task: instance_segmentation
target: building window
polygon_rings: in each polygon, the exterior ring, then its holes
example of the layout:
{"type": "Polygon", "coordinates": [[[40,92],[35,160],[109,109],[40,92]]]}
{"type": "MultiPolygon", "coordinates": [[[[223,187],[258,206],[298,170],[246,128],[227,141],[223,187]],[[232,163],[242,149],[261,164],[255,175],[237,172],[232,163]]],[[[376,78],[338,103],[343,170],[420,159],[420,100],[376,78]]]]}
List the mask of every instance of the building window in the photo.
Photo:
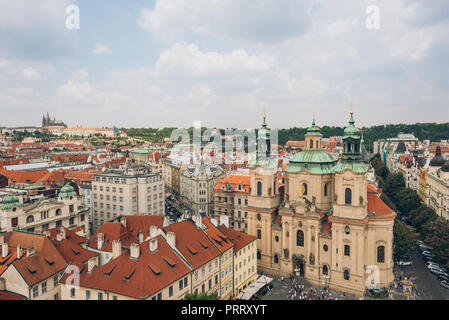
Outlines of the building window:
{"type": "Polygon", "coordinates": [[[385,258],[385,247],[383,246],[379,246],[377,249],[377,262],[380,263],[384,263],[385,261],[384,256],[385,258]]]}
{"type": "Polygon", "coordinates": [[[349,280],[350,277],[349,270],[344,270],[344,278],[345,280],[349,280]]]}
{"type": "Polygon", "coordinates": [[[344,255],[346,256],[350,256],[350,247],[349,245],[345,245],[344,248],[344,255]]]}
{"type": "Polygon", "coordinates": [[[261,258],[261,254],[260,250],[257,250],[257,259],[260,260],[261,258]]]}
{"type": "Polygon", "coordinates": [[[75,288],[71,288],[70,291],[70,296],[73,298],[75,298],[75,288]]]}
{"type": "Polygon", "coordinates": [[[325,183],[324,188],[324,196],[328,196],[328,183],[325,183]]]}
{"type": "Polygon", "coordinates": [[[98,300],[103,300],[103,293],[99,292],[98,293],[98,300]]]}
{"type": "Polygon", "coordinates": [[[347,226],[345,228],[345,234],[349,235],[350,233],[350,228],[351,227],[347,226]]]}
{"type": "Polygon", "coordinates": [[[18,218],[16,217],[14,218],[12,218],[11,221],[11,225],[13,228],[18,226],[18,218]]]}
{"type": "Polygon", "coordinates": [[[69,219],[69,225],[73,225],[74,223],[74,218],[73,217],[69,219]]]}
{"type": "Polygon", "coordinates": [[[279,242],[279,237],[277,236],[275,236],[275,241],[278,242],[279,242]]]}
{"type": "Polygon", "coordinates": [[[172,297],[173,295],[173,286],[172,284],[169,288],[169,297],[172,297]]]}
{"type": "Polygon", "coordinates": [[[259,182],[257,182],[257,196],[261,196],[262,194],[262,184],[259,180],[259,182]]]}
{"type": "Polygon", "coordinates": [[[275,254],[274,257],[274,263],[277,264],[279,263],[279,258],[278,254],[275,254]]]}
{"type": "Polygon", "coordinates": [[[323,250],[327,252],[328,251],[328,247],[325,243],[325,245],[323,245],[323,250]]]}
{"type": "Polygon", "coordinates": [[[352,202],[352,192],[350,188],[346,188],[345,191],[345,204],[349,204],[349,206],[352,202]]]}
{"type": "Polygon", "coordinates": [[[261,239],[261,231],[259,228],[257,231],[257,238],[260,239],[261,239]]]}
{"type": "Polygon", "coordinates": [[[327,265],[324,265],[322,269],[323,276],[324,275],[328,275],[328,269],[327,265]]]}
{"type": "Polygon", "coordinates": [[[29,215],[28,217],[27,215],[26,221],[27,223],[31,223],[34,222],[34,216],[33,215],[29,215]]]}
{"type": "Polygon", "coordinates": [[[58,282],[59,282],[58,280],[58,276],[56,276],[58,275],[54,276],[54,287],[57,287],[58,286],[58,282]]]}
{"type": "Polygon", "coordinates": [[[91,296],[91,292],[88,290],[86,290],[86,300],[90,300],[91,296]]]}
{"type": "Polygon", "coordinates": [[[38,286],[35,286],[33,289],[33,298],[37,297],[38,295],[38,286]]]}
{"type": "Polygon", "coordinates": [[[303,247],[304,245],[304,234],[302,230],[298,230],[297,233],[297,246],[299,246],[303,247]]]}

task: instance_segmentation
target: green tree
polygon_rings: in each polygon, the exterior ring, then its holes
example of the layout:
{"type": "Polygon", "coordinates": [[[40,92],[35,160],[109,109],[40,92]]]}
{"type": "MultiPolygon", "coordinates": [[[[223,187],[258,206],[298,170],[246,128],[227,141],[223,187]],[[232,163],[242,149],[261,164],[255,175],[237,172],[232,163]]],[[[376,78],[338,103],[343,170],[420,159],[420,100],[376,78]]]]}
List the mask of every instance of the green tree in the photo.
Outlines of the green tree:
{"type": "Polygon", "coordinates": [[[405,188],[405,181],[403,177],[402,173],[398,172],[397,173],[393,173],[389,174],[385,180],[384,193],[395,203],[397,203],[399,199],[398,196],[399,192],[404,188],[405,188]]]}
{"type": "Polygon", "coordinates": [[[430,208],[425,205],[421,205],[416,209],[412,210],[408,215],[408,217],[410,220],[411,224],[415,227],[418,232],[421,232],[423,226],[430,221],[434,220],[438,217],[434,210],[430,208]]]}
{"type": "Polygon", "coordinates": [[[403,188],[398,192],[396,205],[399,212],[404,213],[408,213],[413,210],[419,207],[421,203],[421,200],[417,193],[413,190],[408,188],[403,188]]]}
{"type": "Polygon", "coordinates": [[[203,293],[200,294],[196,293],[188,293],[184,296],[184,300],[217,300],[219,299],[218,294],[219,293],[215,292],[211,294],[203,293]]]}
{"type": "Polygon", "coordinates": [[[417,235],[412,228],[402,221],[396,217],[393,230],[394,236],[394,244],[393,242],[395,252],[399,257],[410,256],[416,251],[418,243],[417,239],[417,235]]]}
{"type": "Polygon", "coordinates": [[[441,217],[432,220],[423,225],[422,232],[425,237],[425,242],[431,246],[436,257],[439,262],[445,265],[448,264],[449,258],[449,222],[445,219],[441,217]]]}

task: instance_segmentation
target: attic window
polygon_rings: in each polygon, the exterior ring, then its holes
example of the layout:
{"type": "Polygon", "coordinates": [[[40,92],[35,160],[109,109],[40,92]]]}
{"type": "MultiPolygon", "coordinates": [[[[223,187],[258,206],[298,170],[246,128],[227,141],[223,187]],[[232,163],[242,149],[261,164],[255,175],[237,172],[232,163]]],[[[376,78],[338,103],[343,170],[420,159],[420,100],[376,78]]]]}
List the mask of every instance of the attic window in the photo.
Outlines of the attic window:
{"type": "Polygon", "coordinates": [[[48,265],[52,266],[54,263],[54,261],[50,261],[45,258],[44,259],[48,264],[48,265]]]}
{"type": "Polygon", "coordinates": [[[172,268],[175,267],[176,263],[174,261],[167,257],[164,258],[164,259],[167,264],[172,268]]]}
{"type": "Polygon", "coordinates": [[[188,246],[186,246],[189,251],[192,255],[196,255],[197,254],[196,250],[195,250],[188,246]]]}
{"type": "Polygon", "coordinates": [[[36,272],[36,270],[32,269],[30,269],[27,265],[26,268],[30,273],[31,274],[35,274],[36,272]]]}
{"type": "Polygon", "coordinates": [[[105,272],[106,277],[107,276],[110,276],[116,267],[116,265],[114,265],[110,270],[109,272],[105,272]]]}
{"type": "Polygon", "coordinates": [[[130,280],[134,273],[135,273],[135,268],[129,275],[124,277],[124,280],[130,280]]]}
{"type": "Polygon", "coordinates": [[[156,266],[153,264],[148,264],[148,266],[153,273],[157,276],[159,276],[161,274],[161,270],[156,266]]]}
{"type": "Polygon", "coordinates": [[[75,255],[79,255],[80,253],[80,251],[75,251],[73,248],[72,250],[75,255]]]}
{"type": "Polygon", "coordinates": [[[204,249],[208,249],[208,247],[206,243],[204,241],[200,240],[199,241],[199,242],[204,249]]]}

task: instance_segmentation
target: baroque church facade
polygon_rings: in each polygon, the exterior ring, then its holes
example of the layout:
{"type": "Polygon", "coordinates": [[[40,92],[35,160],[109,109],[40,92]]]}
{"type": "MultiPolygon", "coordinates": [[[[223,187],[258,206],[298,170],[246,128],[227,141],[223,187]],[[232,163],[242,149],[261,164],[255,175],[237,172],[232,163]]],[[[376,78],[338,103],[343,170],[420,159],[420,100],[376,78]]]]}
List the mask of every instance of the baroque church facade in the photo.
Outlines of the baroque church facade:
{"type": "Polygon", "coordinates": [[[257,237],[258,253],[258,270],[277,275],[289,276],[293,273],[304,277],[313,284],[323,286],[361,296],[368,287],[386,287],[394,280],[393,269],[393,226],[396,215],[379,197],[375,188],[367,183],[368,164],[362,160],[363,141],[359,129],[355,127],[352,110],[349,124],[344,131],[344,149],[340,160],[322,149],[322,134],[314,122],[305,135],[306,149],[293,155],[285,172],[284,195],[279,194],[278,167],[277,161],[269,156],[271,152],[269,143],[270,131],[265,121],[258,133],[258,139],[265,147],[261,148],[267,157],[259,157],[249,165],[250,177],[250,188],[248,198],[248,233],[257,237]]]}

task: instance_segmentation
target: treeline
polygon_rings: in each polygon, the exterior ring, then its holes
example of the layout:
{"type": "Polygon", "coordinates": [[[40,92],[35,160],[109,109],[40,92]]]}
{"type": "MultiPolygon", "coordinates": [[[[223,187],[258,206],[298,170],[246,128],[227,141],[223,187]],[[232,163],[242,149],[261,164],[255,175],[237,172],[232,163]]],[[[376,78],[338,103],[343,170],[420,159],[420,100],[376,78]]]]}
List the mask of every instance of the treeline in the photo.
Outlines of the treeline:
{"type": "MultiPolygon", "coordinates": [[[[405,124],[394,124],[366,127],[362,127],[365,143],[368,150],[372,151],[372,146],[373,142],[382,139],[395,137],[400,133],[413,133],[420,141],[428,139],[434,142],[449,138],[449,122],[445,123],[427,123],[405,124]]],[[[172,127],[158,129],[156,128],[121,128],[131,137],[139,138],[153,142],[161,142],[164,137],[170,137],[173,130],[178,128],[172,127]]],[[[279,144],[283,145],[290,140],[304,140],[304,136],[308,128],[293,127],[288,129],[278,129],[278,140],[279,144]]],[[[337,136],[343,136],[344,132],[344,127],[324,126],[320,129],[324,137],[337,136]]],[[[187,131],[191,134],[193,129],[190,127],[187,131]]],[[[203,126],[202,132],[207,129],[203,126]]],[[[224,130],[220,129],[221,133],[224,134],[224,130]]]]}
{"type": "Polygon", "coordinates": [[[418,237],[432,248],[438,262],[444,265],[449,265],[449,221],[443,218],[438,216],[434,210],[423,203],[417,193],[413,190],[405,187],[405,181],[402,173],[390,173],[380,158],[380,154],[376,154],[371,160],[379,185],[383,190],[382,199],[387,205],[398,213],[394,226],[394,252],[400,257],[412,255],[417,249],[417,243],[418,237]]]}

